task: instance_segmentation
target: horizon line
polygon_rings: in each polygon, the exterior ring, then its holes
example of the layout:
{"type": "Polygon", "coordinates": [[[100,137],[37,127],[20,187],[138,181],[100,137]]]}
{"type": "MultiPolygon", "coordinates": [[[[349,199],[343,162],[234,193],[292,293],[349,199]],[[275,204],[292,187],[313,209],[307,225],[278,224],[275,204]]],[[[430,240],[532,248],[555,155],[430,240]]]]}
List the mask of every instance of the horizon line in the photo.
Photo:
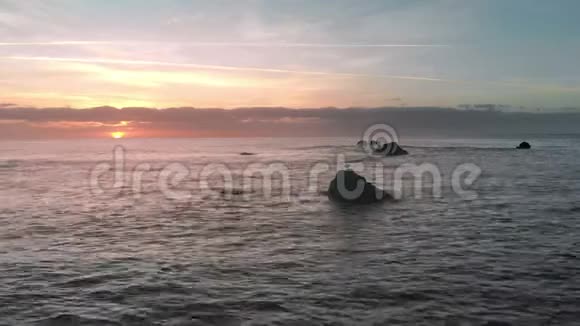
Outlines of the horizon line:
{"type": "MultiPolygon", "coordinates": [[[[275,105],[249,106],[221,107],[206,107],[184,106],[154,107],[129,106],[119,107],[111,105],[105,105],[89,107],[53,106],[44,107],[30,106],[12,103],[0,103],[0,110],[28,109],[41,110],[53,110],[57,109],[76,110],[87,110],[107,108],[121,111],[125,109],[141,109],[161,111],[171,109],[210,110],[220,110],[224,111],[239,110],[265,109],[298,111],[305,110],[336,110],[340,111],[347,110],[414,110],[418,109],[429,110],[448,110],[464,112],[508,113],[580,113],[580,107],[542,107],[534,108],[503,105],[497,104],[496,107],[504,107],[512,110],[493,109],[485,108],[461,108],[462,104],[454,106],[425,105],[385,106],[360,106],[338,107],[333,106],[317,107],[291,107],[275,105]]],[[[474,105],[484,105],[482,104],[471,104],[474,105]]]]}

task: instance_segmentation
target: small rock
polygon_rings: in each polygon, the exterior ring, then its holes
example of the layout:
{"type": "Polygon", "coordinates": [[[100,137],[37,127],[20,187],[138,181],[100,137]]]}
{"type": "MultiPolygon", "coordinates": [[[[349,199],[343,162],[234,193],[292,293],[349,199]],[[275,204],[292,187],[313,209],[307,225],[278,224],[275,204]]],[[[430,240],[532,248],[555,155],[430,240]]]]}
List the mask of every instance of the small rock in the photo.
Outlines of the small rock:
{"type": "Polygon", "coordinates": [[[527,142],[526,143],[525,141],[521,143],[515,148],[520,149],[531,149],[531,145],[527,142]]]}

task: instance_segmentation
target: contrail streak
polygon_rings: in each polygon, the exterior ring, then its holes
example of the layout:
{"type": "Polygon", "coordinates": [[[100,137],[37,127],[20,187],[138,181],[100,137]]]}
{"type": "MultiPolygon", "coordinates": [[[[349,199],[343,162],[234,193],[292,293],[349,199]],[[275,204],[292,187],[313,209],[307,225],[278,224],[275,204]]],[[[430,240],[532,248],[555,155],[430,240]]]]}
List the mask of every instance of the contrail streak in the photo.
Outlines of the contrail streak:
{"type": "Polygon", "coordinates": [[[247,67],[216,65],[210,65],[186,63],[178,63],[158,61],[132,60],[93,58],[75,58],[47,57],[35,56],[31,57],[17,56],[7,56],[5,57],[0,57],[0,59],[28,61],[68,62],[103,64],[141,65],[156,66],[162,66],[184,68],[216,70],[233,71],[246,71],[274,73],[333,76],[356,77],[367,77],[424,81],[445,82],[451,82],[452,80],[428,77],[406,76],[399,75],[367,74],[354,73],[332,72],[310,71],[293,70],[270,68],[247,67]]]}
{"type": "Polygon", "coordinates": [[[60,46],[83,45],[103,45],[114,44],[113,42],[109,42],[105,41],[101,42],[97,41],[56,41],[52,42],[0,42],[0,46],[60,46]]]}
{"type": "Polygon", "coordinates": [[[137,41],[50,41],[48,42],[0,42],[0,46],[67,46],[90,45],[178,45],[196,47],[249,47],[272,48],[429,48],[448,47],[448,45],[442,44],[361,44],[354,43],[352,44],[334,43],[272,43],[250,42],[159,42],[137,41]]]}
{"type": "Polygon", "coordinates": [[[187,63],[181,63],[158,61],[134,60],[111,59],[101,58],[80,58],[58,57],[26,56],[5,56],[0,59],[10,60],[31,61],[62,62],[70,62],[96,64],[114,64],[144,66],[160,66],[181,68],[230,71],[260,72],[269,73],[296,74],[318,76],[351,77],[381,78],[390,79],[435,82],[492,85],[509,87],[572,92],[576,92],[580,91],[577,87],[564,87],[556,85],[543,85],[535,84],[517,83],[506,81],[488,81],[466,80],[460,80],[431,77],[380,74],[370,74],[339,72],[309,71],[296,70],[272,68],[248,67],[217,65],[211,65],[187,63]]]}

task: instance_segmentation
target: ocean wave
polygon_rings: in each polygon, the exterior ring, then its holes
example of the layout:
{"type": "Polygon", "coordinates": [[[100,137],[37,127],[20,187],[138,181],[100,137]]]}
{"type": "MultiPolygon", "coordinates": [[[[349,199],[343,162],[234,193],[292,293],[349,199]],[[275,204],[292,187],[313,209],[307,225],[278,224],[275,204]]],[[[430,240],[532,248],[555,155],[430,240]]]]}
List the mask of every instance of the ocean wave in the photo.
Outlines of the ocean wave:
{"type": "Polygon", "coordinates": [[[545,211],[551,213],[573,213],[580,212],[580,206],[571,206],[567,207],[549,207],[545,208],[545,211]]]}
{"type": "MultiPolygon", "coordinates": [[[[444,147],[410,146],[413,155],[384,163],[387,173],[401,161],[433,159],[445,176],[460,162],[476,162],[483,170],[482,178],[473,186],[480,197],[468,203],[452,195],[434,199],[430,196],[364,207],[343,207],[330,204],[325,194],[333,172],[319,176],[321,189],[311,192],[304,186],[294,187],[289,200],[280,202],[277,184],[272,198],[264,198],[259,178],[248,196],[220,196],[224,183],[210,184],[216,192],[208,198],[190,182],[175,188],[193,193],[186,201],[168,200],[155,182],[145,183],[139,198],[131,198],[132,187],[121,188],[119,196],[91,196],[86,187],[88,172],[94,165],[92,147],[87,146],[85,163],[64,160],[57,164],[26,158],[16,163],[18,172],[0,168],[2,178],[0,224],[2,286],[7,290],[0,292],[0,324],[13,325],[285,325],[511,325],[535,325],[553,317],[549,325],[575,325],[580,316],[577,308],[579,255],[579,229],[575,223],[580,207],[574,200],[578,195],[577,147],[559,151],[548,147],[526,152],[500,146],[508,143],[500,139],[489,142],[431,142],[418,145],[440,145],[444,147]]],[[[292,180],[305,181],[314,160],[329,162],[331,155],[342,152],[353,162],[366,156],[354,146],[307,146],[327,143],[293,142],[289,146],[306,146],[301,150],[287,151],[288,142],[274,147],[290,157],[292,180]]],[[[223,156],[222,150],[199,157],[193,146],[178,147],[173,140],[160,143],[163,147],[154,161],[167,162],[176,159],[197,167],[210,162],[225,162],[233,167],[243,169],[245,160],[223,156]]],[[[263,147],[249,147],[243,141],[233,144],[229,153],[239,154],[242,148],[270,159],[263,147]]],[[[240,183],[232,186],[244,194],[240,183]]],[[[390,179],[378,185],[388,188],[390,179]]],[[[36,157],[32,150],[23,157],[36,157]]]]}
{"type": "Polygon", "coordinates": [[[6,161],[0,161],[0,169],[11,169],[15,168],[19,166],[20,161],[16,160],[10,160],[6,161]]]}
{"type": "Polygon", "coordinates": [[[365,299],[387,300],[401,304],[404,302],[415,301],[427,301],[433,298],[427,293],[416,291],[394,291],[377,286],[373,286],[371,287],[358,287],[351,291],[350,298],[365,299]]]}
{"type": "Polygon", "coordinates": [[[344,145],[319,145],[315,146],[311,146],[297,147],[292,147],[288,149],[295,150],[304,150],[323,149],[335,149],[344,148],[349,149],[354,148],[354,146],[344,145]]]}
{"type": "Polygon", "coordinates": [[[87,326],[122,326],[121,322],[117,322],[109,319],[92,317],[88,317],[75,314],[69,314],[65,313],[63,314],[57,314],[47,318],[39,320],[37,323],[40,326],[80,326],[78,325],[87,326]]]}
{"type": "Polygon", "coordinates": [[[514,151],[515,147],[511,148],[507,147],[488,147],[466,146],[417,146],[401,145],[406,148],[410,148],[417,149],[433,151],[514,151]]]}

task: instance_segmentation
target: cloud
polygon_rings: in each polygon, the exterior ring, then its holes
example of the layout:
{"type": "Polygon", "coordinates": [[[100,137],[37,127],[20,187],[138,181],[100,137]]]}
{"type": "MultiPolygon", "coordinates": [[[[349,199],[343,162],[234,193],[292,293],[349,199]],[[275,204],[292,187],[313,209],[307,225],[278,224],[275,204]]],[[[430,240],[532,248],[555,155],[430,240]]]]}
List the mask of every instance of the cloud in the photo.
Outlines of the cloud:
{"type": "MultiPolygon", "coordinates": [[[[149,60],[137,60],[97,58],[58,57],[36,56],[0,56],[0,60],[30,61],[37,62],[58,62],[100,64],[126,65],[129,66],[155,66],[188,69],[196,69],[241,72],[251,72],[281,74],[289,74],[319,76],[390,79],[395,80],[404,80],[424,82],[437,82],[463,84],[489,85],[546,91],[575,93],[580,91],[580,88],[576,86],[564,86],[553,84],[544,84],[530,83],[523,81],[514,82],[510,81],[495,81],[465,80],[444,78],[429,76],[420,76],[385,74],[373,74],[329,71],[301,70],[274,68],[254,67],[227,65],[218,65],[187,63],[149,60]]],[[[206,78],[206,82],[209,82],[209,78],[206,78]]]]}
{"type": "Polygon", "coordinates": [[[380,74],[368,74],[341,72],[331,72],[304,70],[296,70],[272,68],[248,67],[220,65],[211,65],[187,63],[168,62],[162,61],[140,60],[107,59],[105,58],[85,58],[63,57],[22,56],[5,56],[0,58],[6,60],[29,61],[66,62],[105,64],[115,64],[145,66],[159,66],[198,69],[255,72],[293,74],[329,76],[356,77],[369,77],[421,81],[444,82],[450,82],[453,80],[431,77],[394,75],[380,74]]]}
{"type": "Polygon", "coordinates": [[[70,46],[93,45],[143,46],[147,45],[152,46],[166,46],[170,45],[174,46],[199,47],[222,47],[226,48],[231,47],[240,48],[244,47],[255,48],[441,48],[450,47],[449,45],[441,44],[391,44],[387,43],[383,44],[379,43],[302,43],[280,42],[189,42],[185,41],[179,42],[157,42],[135,41],[47,41],[45,42],[0,42],[0,46],[8,47],[23,46],[70,46]]]}
{"type": "Polygon", "coordinates": [[[516,105],[557,106],[576,105],[580,98],[576,57],[578,46],[569,32],[578,26],[572,5],[538,4],[539,8],[495,1],[474,2],[453,0],[419,1],[367,1],[363,3],[340,1],[330,6],[324,1],[232,1],[227,6],[213,1],[189,1],[153,2],[117,1],[0,0],[0,85],[3,101],[40,106],[62,106],[87,107],[99,105],[130,106],[167,106],[190,105],[232,107],[241,105],[326,106],[377,106],[404,102],[389,100],[401,96],[408,105],[453,105],[465,102],[498,102],[516,105]],[[51,66],[64,69],[49,71],[51,66]]]}
{"type": "Polygon", "coordinates": [[[216,87],[255,87],[268,88],[274,81],[269,81],[270,83],[253,78],[228,75],[228,76],[200,71],[152,70],[144,70],[126,69],[115,67],[85,63],[69,62],[60,62],[61,64],[49,67],[56,72],[77,72],[89,75],[91,79],[96,79],[105,81],[111,83],[121,84],[130,86],[147,87],[155,88],[164,85],[173,85],[177,84],[194,85],[202,85],[216,87]]]}
{"type": "Polygon", "coordinates": [[[108,45],[115,44],[114,42],[100,41],[52,41],[50,42],[0,42],[0,46],[6,47],[21,46],[62,46],[83,45],[108,45]]]}
{"type": "Polygon", "coordinates": [[[20,107],[0,108],[0,120],[3,126],[0,130],[0,138],[51,138],[108,137],[112,131],[124,131],[131,137],[251,137],[302,136],[348,136],[359,137],[368,126],[377,123],[386,123],[395,127],[403,138],[410,135],[419,136],[445,136],[454,135],[475,136],[522,135],[556,133],[578,133],[577,126],[580,122],[580,112],[558,113],[509,113],[478,111],[466,111],[440,107],[424,108],[369,108],[347,109],[325,108],[299,109],[273,108],[242,108],[230,110],[218,109],[172,108],[167,109],[98,107],[89,109],[77,109],[63,108],[41,109],[20,107]]]}

